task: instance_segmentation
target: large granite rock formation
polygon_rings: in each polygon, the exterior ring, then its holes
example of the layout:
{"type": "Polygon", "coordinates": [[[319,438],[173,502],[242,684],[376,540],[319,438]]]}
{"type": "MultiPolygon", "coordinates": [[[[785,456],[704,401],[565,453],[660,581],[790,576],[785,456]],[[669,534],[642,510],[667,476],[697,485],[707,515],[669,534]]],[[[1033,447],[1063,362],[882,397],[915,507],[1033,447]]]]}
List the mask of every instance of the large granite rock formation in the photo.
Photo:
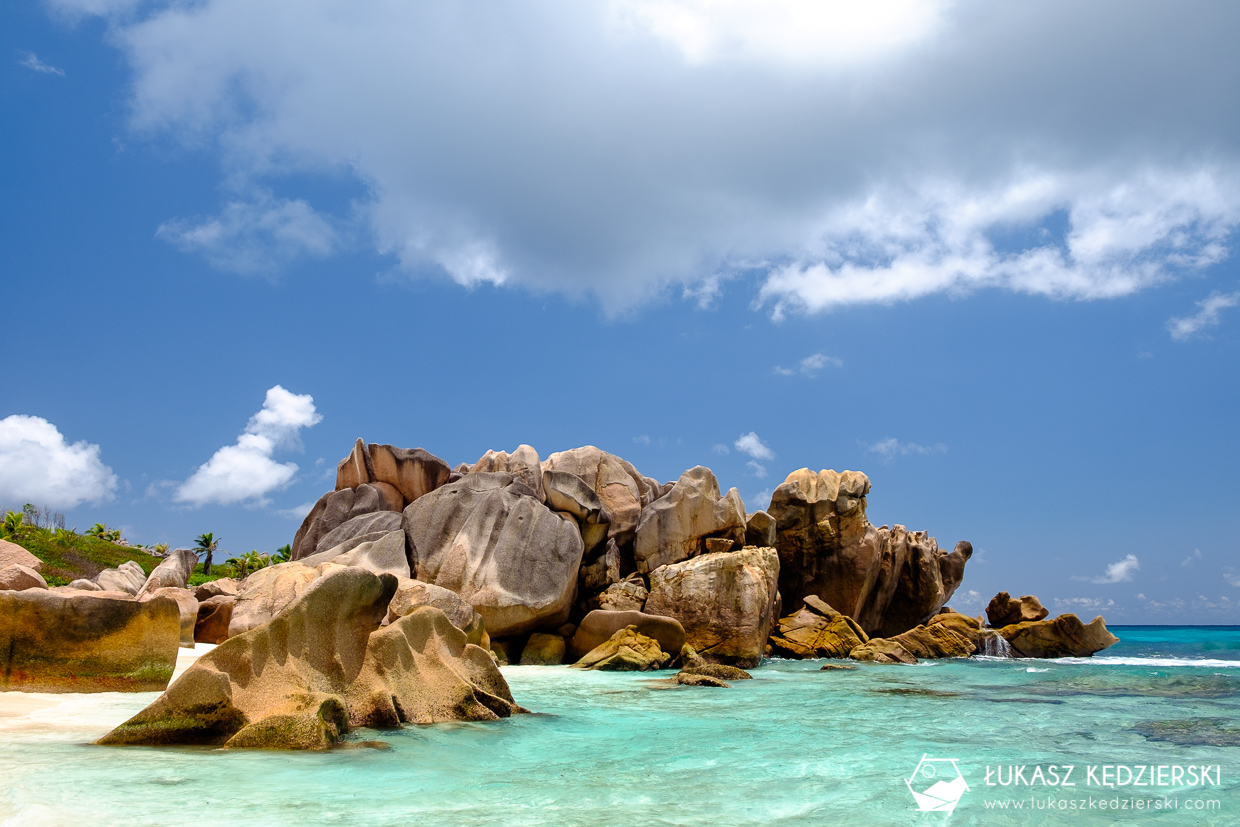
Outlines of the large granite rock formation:
{"type": "Polygon", "coordinates": [[[1003,627],[999,632],[1007,641],[1017,656],[1031,658],[1088,657],[1116,643],[1119,639],[1108,631],[1102,616],[1097,617],[1087,625],[1082,623],[1076,614],[1062,614],[1052,620],[1029,621],[1003,627]]]}
{"type": "Polygon", "coordinates": [[[185,589],[198,561],[196,553],[188,549],[176,549],[160,562],[147,578],[137,594],[138,598],[165,588],[185,589]]]}
{"type": "Polygon", "coordinates": [[[756,666],[760,663],[777,611],[780,561],[774,549],[745,548],[739,551],[709,554],[658,568],[650,575],[650,595],[646,602],[644,613],[675,618],[684,627],[688,643],[706,660],[744,667],[756,666]]]}
{"type": "Polygon", "coordinates": [[[348,520],[321,537],[312,552],[305,555],[306,557],[336,548],[342,553],[361,543],[375,540],[390,532],[403,530],[402,515],[399,511],[379,511],[359,515],[348,520]]]}
{"type": "Polygon", "coordinates": [[[243,583],[234,603],[230,619],[228,634],[232,637],[242,634],[267,622],[289,605],[322,574],[320,568],[305,565],[299,562],[289,562],[264,568],[248,576],[243,583]]]}
{"type": "Polygon", "coordinates": [[[993,629],[1028,621],[1037,621],[1045,619],[1049,613],[1036,596],[1028,595],[1013,599],[1008,592],[1000,592],[991,600],[986,608],[987,622],[993,629]]]}
{"type": "Polygon", "coordinates": [[[159,597],[171,599],[177,603],[180,619],[180,645],[185,648],[194,648],[199,602],[195,596],[194,592],[184,588],[166,586],[150,591],[145,590],[136,598],[140,601],[146,601],[159,597]]]}
{"type": "Polygon", "coordinates": [[[607,538],[611,520],[610,515],[596,494],[579,476],[562,471],[547,470],[540,476],[545,501],[549,508],[559,512],[570,514],[578,523],[586,553],[590,553],[607,538]]]}
{"type": "Polygon", "coordinates": [[[717,480],[709,468],[698,466],[683,473],[667,494],[642,509],[636,531],[634,551],[638,571],[647,573],[667,564],[681,562],[709,550],[728,551],[734,546],[743,546],[746,532],[746,519],[744,505],[735,487],[721,497],[717,480]],[[708,549],[706,545],[709,537],[721,541],[718,548],[708,549]]]}
{"type": "Polygon", "coordinates": [[[970,619],[953,612],[945,615],[938,615],[925,625],[921,625],[888,639],[875,638],[853,649],[849,657],[855,660],[885,663],[915,663],[920,659],[933,659],[971,657],[977,651],[977,635],[980,625],[976,626],[967,623],[970,619]]]}
{"type": "Polygon", "coordinates": [[[0,591],[0,691],[17,690],[32,692],[135,692],[163,690],[175,668],[181,625],[178,604],[168,597],[154,597],[143,603],[112,593],[68,590],[59,593],[43,589],[32,589],[18,592],[0,591]]]}
{"type": "Polygon", "coordinates": [[[408,578],[411,572],[406,545],[406,536],[401,528],[380,534],[376,532],[365,535],[374,538],[355,543],[351,540],[329,549],[301,558],[298,562],[304,565],[317,566],[327,563],[363,568],[376,574],[388,573],[400,578],[408,578]]]}
{"type": "Polygon", "coordinates": [[[407,721],[492,720],[518,710],[490,656],[474,646],[436,608],[420,608],[380,631],[379,626],[397,585],[394,577],[348,567],[334,567],[269,622],[228,640],[203,656],[154,703],[98,741],[108,745],[208,744],[235,747],[318,749],[333,746],[352,726],[395,726],[407,721]]]}
{"type": "Polygon", "coordinates": [[[857,647],[870,639],[853,619],[838,612],[815,595],[807,595],[801,609],[789,616],[780,619],[770,639],[773,655],[795,659],[810,658],[846,658],[857,647]]]}
{"type": "Polygon", "coordinates": [[[539,500],[545,499],[541,461],[536,450],[527,444],[522,444],[511,454],[505,451],[488,450],[470,469],[470,473],[502,472],[511,474],[515,479],[528,487],[539,500]]]}
{"type": "Polygon", "coordinates": [[[234,603],[236,599],[235,595],[217,594],[199,602],[194,631],[194,641],[210,644],[219,644],[228,639],[229,627],[231,620],[234,603]]]}
{"type": "Polygon", "coordinates": [[[618,632],[628,627],[634,628],[638,633],[656,640],[669,657],[679,656],[686,643],[685,629],[678,620],[669,617],[657,616],[637,611],[621,611],[595,610],[587,614],[575,631],[568,645],[568,655],[571,660],[578,660],[592,650],[604,643],[618,632]]]}
{"type": "Polygon", "coordinates": [[[390,445],[372,443],[368,446],[359,438],[348,456],[338,464],[336,487],[338,491],[370,484],[388,487],[399,496],[403,502],[390,510],[398,510],[448,482],[451,472],[446,462],[420,448],[412,449],[396,448],[390,445]]]}
{"type": "Polygon", "coordinates": [[[593,446],[583,447],[551,454],[543,464],[543,470],[561,471],[576,475],[597,495],[610,517],[608,538],[615,540],[618,546],[624,546],[633,540],[642,508],[649,505],[665,494],[670,486],[662,485],[651,478],[642,476],[629,462],[593,446]]]}
{"type": "Polygon", "coordinates": [[[792,473],[774,492],[768,513],[775,521],[780,564],[780,592],[787,609],[798,609],[807,595],[816,595],[844,614],[854,618],[871,635],[893,636],[926,621],[945,604],[962,580],[964,565],[973,551],[967,543],[960,543],[952,553],[945,553],[923,532],[909,532],[902,526],[874,528],[866,517],[866,496],[870,489],[869,478],[858,472],[813,471],[802,469],[792,473]]]}
{"type": "Polygon", "coordinates": [[[777,535],[777,528],[774,519],[765,511],[759,510],[747,516],[744,545],[758,547],[776,547],[777,535]]]}
{"type": "Polygon", "coordinates": [[[297,531],[291,549],[290,559],[295,561],[317,552],[320,541],[338,527],[358,516],[380,512],[398,512],[400,508],[391,508],[392,504],[378,487],[368,483],[327,493],[318,500],[297,531]]]}
{"type": "Polygon", "coordinates": [[[453,625],[465,632],[468,641],[486,650],[490,648],[489,635],[486,631],[482,617],[473,607],[453,591],[410,578],[398,578],[398,587],[389,605],[384,625],[389,624],[423,606],[429,606],[443,611],[453,625]]]}
{"type": "Polygon", "coordinates": [[[505,637],[531,631],[556,628],[568,620],[584,547],[576,522],[553,513],[523,484],[507,473],[471,473],[428,494],[405,508],[404,527],[418,580],[451,589],[472,605],[482,616],[491,637],[505,637]]]}

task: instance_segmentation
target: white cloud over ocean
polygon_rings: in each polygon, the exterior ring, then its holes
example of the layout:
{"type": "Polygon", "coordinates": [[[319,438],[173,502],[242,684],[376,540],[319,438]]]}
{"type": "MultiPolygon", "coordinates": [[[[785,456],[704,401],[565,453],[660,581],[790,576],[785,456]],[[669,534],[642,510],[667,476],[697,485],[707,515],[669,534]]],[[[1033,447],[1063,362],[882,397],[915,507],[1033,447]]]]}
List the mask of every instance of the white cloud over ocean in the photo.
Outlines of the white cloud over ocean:
{"type": "Polygon", "coordinates": [[[225,504],[248,502],[259,505],[267,504],[266,494],[289,485],[299,468],[293,462],[279,463],[273,457],[277,450],[298,447],[300,429],[311,427],[322,420],[316,410],[311,396],[294,394],[277,384],[267,391],[263,408],[252,417],[235,444],[222,447],[190,477],[178,486],[174,497],[176,501],[198,506],[210,503],[225,504]]]}
{"type": "Polygon", "coordinates": [[[506,5],[272,0],[126,3],[97,0],[53,0],[63,12],[104,14],[133,71],[132,121],[136,130],[214,151],[225,180],[277,194],[268,206],[227,202],[216,217],[168,221],[164,237],[234,271],[336,249],[328,231],[335,220],[356,221],[375,249],[393,257],[410,277],[440,274],[467,286],[491,283],[596,295],[614,310],[674,286],[706,305],[740,273],[759,285],[754,301],[774,317],[996,288],[1057,299],[1090,300],[1129,295],[1223,261],[1240,218],[1240,116],[1221,102],[1240,96],[1230,33],[1240,28],[1240,6],[1214,3],[1189,13],[1154,2],[1038,3],[920,0],[867,4],[805,0],[634,0],[506,5]],[[344,216],[330,216],[295,184],[306,176],[351,177],[366,189],[344,216]],[[240,260],[213,242],[230,234],[243,241],[240,260]],[[238,214],[269,218],[274,230],[250,231],[238,214]]]}
{"type": "Polygon", "coordinates": [[[10,415],[0,421],[0,502],[9,507],[18,507],[27,503],[59,509],[71,509],[85,502],[99,502],[112,499],[118,487],[117,476],[101,461],[101,446],[83,441],[69,443],[55,425],[40,416],[10,415]]]}

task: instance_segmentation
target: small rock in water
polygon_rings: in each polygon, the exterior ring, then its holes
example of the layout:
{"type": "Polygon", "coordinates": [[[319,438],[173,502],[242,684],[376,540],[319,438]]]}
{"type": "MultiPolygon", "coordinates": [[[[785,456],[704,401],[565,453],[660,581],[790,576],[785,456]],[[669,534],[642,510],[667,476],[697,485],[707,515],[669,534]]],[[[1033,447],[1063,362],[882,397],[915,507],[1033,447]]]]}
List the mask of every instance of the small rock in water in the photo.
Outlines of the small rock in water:
{"type": "Polygon", "coordinates": [[[681,674],[700,675],[712,677],[721,680],[739,680],[752,679],[752,675],[741,668],[722,664],[701,663],[701,664],[682,667],[681,674]]]}
{"type": "Polygon", "coordinates": [[[377,740],[369,740],[365,741],[360,741],[341,744],[339,748],[344,749],[367,749],[379,751],[388,751],[392,750],[392,745],[386,742],[377,740]]]}
{"type": "Polygon", "coordinates": [[[673,679],[674,683],[686,686],[692,686],[726,688],[731,688],[730,684],[723,680],[709,675],[681,671],[673,679]]]}
{"type": "Polygon", "coordinates": [[[844,664],[824,664],[819,671],[848,671],[857,669],[856,665],[844,664]]]}

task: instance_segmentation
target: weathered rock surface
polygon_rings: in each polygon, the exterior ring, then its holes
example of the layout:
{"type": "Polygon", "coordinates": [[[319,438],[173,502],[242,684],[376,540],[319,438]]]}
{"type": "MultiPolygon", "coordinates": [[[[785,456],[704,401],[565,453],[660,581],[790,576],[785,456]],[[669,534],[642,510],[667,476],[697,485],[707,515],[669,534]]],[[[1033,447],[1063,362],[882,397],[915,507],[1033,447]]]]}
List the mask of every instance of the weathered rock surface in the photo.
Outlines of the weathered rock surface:
{"type": "Polygon", "coordinates": [[[620,582],[621,554],[614,540],[608,539],[603,552],[592,559],[583,561],[578,574],[578,596],[591,596],[600,593],[612,584],[620,582]]]}
{"type": "Polygon", "coordinates": [[[194,641],[209,644],[219,644],[228,639],[233,606],[236,599],[235,595],[218,594],[199,601],[193,636],[194,641]]]}
{"type": "Polygon", "coordinates": [[[977,619],[957,612],[943,609],[925,624],[927,627],[944,626],[971,643],[974,649],[969,654],[978,654],[981,648],[983,638],[981,624],[977,619]]]}
{"type": "Polygon", "coordinates": [[[0,590],[21,591],[34,588],[47,589],[47,583],[39,572],[27,566],[19,564],[12,564],[0,568],[0,590]]]}
{"type": "Polygon", "coordinates": [[[317,566],[327,563],[363,568],[375,574],[390,574],[399,578],[409,578],[410,569],[406,547],[406,536],[400,528],[379,535],[375,538],[355,544],[350,541],[303,558],[298,561],[304,565],[317,566]]]}
{"type": "Polygon", "coordinates": [[[634,550],[638,572],[647,573],[665,565],[689,559],[709,550],[705,545],[709,539],[723,541],[717,550],[728,551],[734,545],[743,546],[746,530],[744,505],[735,487],[721,497],[717,480],[709,468],[698,466],[683,473],[668,493],[642,510],[636,531],[634,550]]]}
{"type": "Polygon", "coordinates": [[[319,542],[327,535],[338,527],[358,516],[380,512],[391,511],[390,504],[381,491],[373,485],[363,483],[355,487],[329,492],[321,497],[303,521],[296,534],[291,549],[290,560],[295,561],[317,552],[319,542]]]}
{"type": "Polygon", "coordinates": [[[145,591],[138,596],[138,601],[146,601],[160,597],[172,599],[177,603],[180,619],[180,646],[186,648],[194,648],[195,640],[195,630],[198,616],[199,602],[195,596],[194,592],[184,588],[174,587],[163,587],[150,591],[145,591]]]}
{"type": "Polygon", "coordinates": [[[549,470],[542,473],[541,482],[546,504],[555,511],[571,514],[578,524],[587,554],[607,539],[611,519],[610,515],[596,494],[579,476],[561,471],[549,470]]]}
{"type": "MultiPolygon", "coordinates": [[[[511,474],[513,478],[527,486],[540,501],[545,500],[545,496],[541,461],[535,449],[526,444],[522,444],[511,454],[505,451],[488,450],[470,469],[470,473],[502,472],[511,474]]],[[[552,506],[553,510],[564,510],[552,506]]]]}
{"type": "Polygon", "coordinates": [[[119,598],[116,594],[65,589],[59,592],[42,589],[19,591],[0,591],[0,691],[17,690],[32,692],[133,692],[162,690],[174,671],[180,636],[180,617],[176,601],[159,596],[144,602],[119,598]]]}
{"type": "Polygon", "coordinates": [[[577,660],[604,643],[620,631],[631,626],[641,635],[655,639],[670,657],[678,656],[686,644],[685,630],[679,621],[673,618],[657,616],[637,611],[617,611],[598,610],[589,612],[579,625],[569,643],[568,654],[571,659],[577,660]]]}
{"type": "Polygon", "coordinates": [[[397,583],[394,577],[349,567],[333,567],[270,622],[230,639],[201,657],[157,701],[100,740],[100,744],[205,744],[241,747],[316,749],[331,747],[352,726],[394,726],[406,721],[489,720],[517,709],[500,674],[487,654],[467,644],[464,636],[436,608],[421,608],[377,632],[397,583]]]}
{"type": "Polygon", "coordinates": [[[1052,620],[1028,621],[1004,627],[998,631],[1006,639],[1017,656],[1031,658],[1086,657],[1103,650],[1120,640],[1109,632],[1102,617],[1097,617],[1087,625],[1082,623],[1076,614],[1062,614],[1052,620]]]}
{"type": "Polygon", "coordinates": [[[95,592],[103,590],[101,586],[90,580],[83,579],[79,579],[72,581],[68,584],[67,588],[78,590],[82,590],[95,592]]]}
{"type": "Polygon", "coordinates": [[[722,680],[741,680],[752,679],[752,675],[746,671],[740,668],[723,664],[705,663],[701,664],[684,666],[681,670],[681,674],[705,675],[722,680]]]}
{"type": "Polygon", "coordinates": [[[137,593],[138,598],[165,588],[185,589],[189,578],[198,562],[197,553],[188,549],[176,549],[161,561],[151,573],[137,593]]]}
{"type": "Polygon", "coordinates": [[[562,471],[575,475],[594,491],[610,516],[608,537],[615,540],[618,546],[623,546],[633,540],[642,508],[651,504],[666,493],[667,487],[648,477],[644,477],[627,461],[593,446],[583,447],[551,454],[543,464],[543,470],[562,471]]]}
{"type": "Polygon", "coordinates": [[[313,552],[315,554],[343,546],[342,552],[350,550],[354,545],[376,539],[392,531],[402,530],[402,514],[398,511],[377,511],[353,517],[326,534],[319,540],[313,552]]]}
{"type": "Polygon", "coordinates": [[[745,667],[757,666],[760,662],[774,621],[778,599],[779,559],[774,549],[746,548],[739,551],[707,555],[656,569],[650,576],[650,595],[646,602],[644,613],[675,618],[685,629],[687,641],[705,660],[745,667]]]}
{"type": "Polygon", "coordinates": [[[231,578],[221,578],[201,584],[195,588],[195,597],[201,602],[213,597],[220,595],[236,596],[241,588],[238,580],[231,578]]]}
{"type": "Polygon", "coordinates": [[[235,637],[269,621],[278,613],[289,605],[312,583],[318,579],[322,572],[316,567],[307,566],[299,562],[289,562],[261,569],[247,577],[236,597],[229,625],[229,637],[235,637]]]}
{"type": "Polygon", "coordinates": [[[869,640],[865,632],[850,618],[838,612],[815,595],[807,595],[802,608],[793,614],[779,620],[775,632],[769,639],[775,656],[799,659],[804,658],[846,658],[852,650],[869,640]]]}
{"type": "Polygon", "coordinates": [[[913,664],[917,663],[917,658],[907,651],[894,639],[874,638],[853,649],[849,656],[852,660],[865,661],[886,664],[913,664]]]}
{"type": "Polygon", "coordinates": [[[649,592],[639,575],[634,574],[622,581],[609,586],[591,602],[596,603],[598,609],[614,611],[642,611],[649,592]]]}
{"type": "Polygon", "coordinates": [[[780,593],[788,610],[798,609],[807,594],[817,595],[844,614],[854,618],[869,635],[893,636],[925,622],[946,603],[963,577],[964,566],[973,551],[968,543],[960,543],[952,553],[944,553],[925,532],[909,532],[902,526],[874,528],[866,517],[866,497],[871,486],[867,476],[858,472],[799,469],[793,473],[775,490],[769,511],[776,524],[780,567],[780,593]]]}
{"type": "Polygon", "coordinates": [[[482,618],[472,606],[455,593],[444,588],[410,578],[398,578],[397,589],[389,605],[385,625],[389,624],[419,607],[428,606],[442,610],[451,623],[466,634],[467,641],[484,649],[490,649],[490,641],[482,618]]]}
{"type": "Polygon", "coordinates": [[[507,473],[471,473],[420,498],[404,510],[404,526],[418,579],[455,591],[482,615],[488,632],[497,638],[540,629],[553,629],[568,621],[584,547],[580,533],[573,521],[560,518],[529,492],[528,488],[507,473]]]}
{"type": "Polygon", "coordinates": [[[777,534],[775,520],[765,511],[759,510],[747,516],[744,546],[765,547],[776,547],[777,534]]]}
{"type": "Polygon", "coordinates": [[[989,603],[986,609],[988,624],[995,629],[1022,622],[1044,620],[1050,612],[1042,605],[1036,596],[1027,595],[1014,599],[1006,592],[999,592],[989,603]]]}
{"type": "Polygon", "coordinates": [[[146,582],[147,577],[146,573],[139,564],[133,561],[126,561],[114,569],[107,569],[101,572],[94,578],[94,582],[104,591],[117,591],[136,596],[146,582]]]}
{"type": "Polygon", "coordinates": [[[520,665],[558,665],[563,663],[566,652],[566,645],[563,637],[552,634],[536,633],[531,635],[522,650],[520,660],[520,665]]]}
{"type": "Polygon", "coordinates": [[[939,615],[939,620],[928,625],[921,625],[888,639],[875,638],[853,649],[850,655],[851,659],[884,663],[915,663],[919,659],[935,659],[973,656],[977,648],[976,629],[956,619],[971,620],[962,615],[939,615]]]}
{"type": "Polygon", "coordinates": [[[396,448],[390,445],[372,443],[368,448],[374,480],[391,484],[402,496],[406,505],[447,483],[451,473],[446,462],[421,448],[408,449],[396,448]]]}
{"type": "Polygon", "coordinates": [[[39,573],[42,569],[42,561],[19,544],[6,540],[0,539],[0,570],[10,565],[22,565],[39,573]]]}
{"type": "Polygon", "coordinates": [[[572,666],[579,668],[606,671],[649,671],[663,668],[671,659],[670,655],[662,649],[658,641],[637,632],[635,626],[629,626],[618,631],[607,640],[589,652],[572,666]]]}

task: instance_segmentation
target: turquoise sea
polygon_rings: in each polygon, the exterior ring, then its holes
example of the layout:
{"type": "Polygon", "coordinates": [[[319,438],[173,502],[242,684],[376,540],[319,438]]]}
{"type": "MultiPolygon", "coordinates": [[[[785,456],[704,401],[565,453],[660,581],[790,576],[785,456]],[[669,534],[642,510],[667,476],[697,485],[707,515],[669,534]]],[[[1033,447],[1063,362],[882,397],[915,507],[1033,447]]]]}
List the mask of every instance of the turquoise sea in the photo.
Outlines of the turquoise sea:
{"type": "Polygon", "coordinates": [[[9,825],[548,825],[969,825],[1066,824],[1240,825],[1240,627],[1145,627],[1112,627],[1122,642],[1093,659],[942,661],[907,667],[860,664],[855,670],[820,671],[824,661],[771,661],[729,690],[675,687],[656,675],[581,672],[564,667],[504,667],[516,700],[536,713],[492,724],[453,724],[355,733],[356,742],[379,741],[386,749],[363,746],[318,754],[155,748],[101,748],[89,743],[154,699],[156,694],[0,697],[0,824],[9,825]],[[919,811],[912,792],[957,776],[967,784],[953,812],[919,811]],[[1101,786],[1102,781],[1156,779],[1161,765],[1166,786],[1101,786]],[[1072,786],[1045,786],[1052,769],[1072,786]],[[1169,785],[1178,766],[1181,783],[1169,785]]]}

